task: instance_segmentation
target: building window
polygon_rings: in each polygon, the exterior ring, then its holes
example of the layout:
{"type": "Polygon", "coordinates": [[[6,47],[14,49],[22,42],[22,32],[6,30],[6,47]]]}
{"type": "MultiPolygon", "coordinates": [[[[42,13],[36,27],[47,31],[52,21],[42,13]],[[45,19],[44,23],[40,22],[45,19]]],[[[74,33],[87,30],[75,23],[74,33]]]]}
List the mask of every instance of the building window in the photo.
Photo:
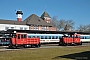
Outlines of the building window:
{"type": "Polygon", "coordinates": [[[43,31],[48,31],[47,27],[45,26],[43,27],[42,28],[43,31]]]}
{"type": "Polygon", "coordinates": [[[36,24],[34,27],[34,30],[38,30],[38,26],[36,24]]]}
{"type": "Polygon", "coordinates": [[[9,28],[10,27],[5,27],[5,30],[8,30],[9,28]]]}
{"type": "Polygon", "coordinates": [[[41,27],[43,28],[41,29],[45,31],[46,30],[45,27],[41,27]]]}
{"type": "Polygon", "coordinates": [[[23,27],[20,27],[20,30],[23,30],[23,27]]]}
{"type": "Polygon", "coordinates": [[[32,30],[33,30],[33,24],[32,26],[31,24],[29,29],[32,30]]]}

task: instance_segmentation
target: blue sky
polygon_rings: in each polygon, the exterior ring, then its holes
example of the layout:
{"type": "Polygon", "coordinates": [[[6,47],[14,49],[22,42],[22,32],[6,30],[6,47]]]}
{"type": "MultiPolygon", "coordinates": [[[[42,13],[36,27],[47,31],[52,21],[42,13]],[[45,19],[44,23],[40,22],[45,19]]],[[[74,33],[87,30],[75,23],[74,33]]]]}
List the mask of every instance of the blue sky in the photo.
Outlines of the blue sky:
{"type": "Polygon", "coordinates": [[[56,16],[59,18],[57,19],[63,19],[67,20],[72,19],[75,23],[75,27],[79,26],[80,24],[87,25],[85,24],[90,24],[90,0],[0,0],[0,19],[5,19],[16,20],[16,13],[15,15],[16,11],[14,11],[19,9],[22,10],[24,14],[23,15],[23,20],[32,14],[35,14],[40,17],[41,15],[45,10],[45,6],[46,6],[46,10],[49,14],[51,17],[56,16]]]}

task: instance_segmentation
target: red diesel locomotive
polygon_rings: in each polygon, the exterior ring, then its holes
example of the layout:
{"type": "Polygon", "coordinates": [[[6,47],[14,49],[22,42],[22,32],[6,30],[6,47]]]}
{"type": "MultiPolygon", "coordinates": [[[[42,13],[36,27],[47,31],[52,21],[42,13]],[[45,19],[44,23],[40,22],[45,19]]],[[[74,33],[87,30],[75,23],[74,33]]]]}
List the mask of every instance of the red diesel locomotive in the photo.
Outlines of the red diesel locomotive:
{"type": "Polygon", "coordinates": [[[60,38],[59,45],[82,45],[82,42],[80,40],[80,34],[73,34],[75,35],[69,34],[71,35],[65,36],[65,35],[61,37],[63,38],[60,38]]]}
{"type": "Polygon", "coordinates": [[[24,47],[30,46],[33,47],[31,46],[40,47],[40,38],[32,37],[34,38],[29,38],[27,37],[27,33],[15,33],[10,35],[12,35],[12,39],[11,37],[9,46],[10,48],[13,47],[11,48],[24,47]]]}

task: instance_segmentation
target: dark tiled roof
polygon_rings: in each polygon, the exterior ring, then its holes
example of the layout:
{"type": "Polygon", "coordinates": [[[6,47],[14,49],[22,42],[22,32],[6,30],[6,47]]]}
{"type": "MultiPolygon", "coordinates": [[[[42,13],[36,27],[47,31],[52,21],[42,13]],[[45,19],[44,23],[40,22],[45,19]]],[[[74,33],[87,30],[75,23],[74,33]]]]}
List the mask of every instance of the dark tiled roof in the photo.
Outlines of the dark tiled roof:
{"type": "Polygon", "coordinates": [[[26,23],[22,21],[20,22],[19,22],[16,20],[17,21],[13,20],[8,20],[0,19],[0,24],[10,24],[21,25],[26,25],[26,23]]]}
{"type": "Polygon", "coordinates": [[[34,14],[31,15],[23,21],[20,22],[16,20],[10,20],[0,19],[0,24],[9,24],[22,25],[38,25],[49,26],[53,26],[54,28],[54,24],[52,23],[47,23],[42,19],[36,15],[34,14]]]}
{"type": "Polygon", "coordinates": [[[36,15],[34,14],[31,15],[23,21],[26,22],[26,24],[31,25],[31,24],[35,25],[39,25],[50,26],[55,26],[51,23],[47,23],[42,19],[36,15]]]}
{"type": "Polygon", "coordinates": [[[41,16],[41,18],[48,17],[50,18],[50,15],[45,11],[41,16]]]}

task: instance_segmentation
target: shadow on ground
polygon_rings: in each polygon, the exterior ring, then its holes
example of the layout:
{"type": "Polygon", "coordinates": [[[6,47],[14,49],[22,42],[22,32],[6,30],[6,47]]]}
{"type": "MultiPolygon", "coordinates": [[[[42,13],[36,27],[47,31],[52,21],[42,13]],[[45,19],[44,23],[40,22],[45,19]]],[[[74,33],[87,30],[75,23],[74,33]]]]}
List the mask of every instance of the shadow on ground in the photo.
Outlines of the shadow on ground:
{"type": "Polygon", "coordinates": [[[61,56],[57,56],[52,59],[58,59],[63,58],[76,60],[90,60],[90,51],[87,51],[83,52],[71,54],[61,56]]]}

